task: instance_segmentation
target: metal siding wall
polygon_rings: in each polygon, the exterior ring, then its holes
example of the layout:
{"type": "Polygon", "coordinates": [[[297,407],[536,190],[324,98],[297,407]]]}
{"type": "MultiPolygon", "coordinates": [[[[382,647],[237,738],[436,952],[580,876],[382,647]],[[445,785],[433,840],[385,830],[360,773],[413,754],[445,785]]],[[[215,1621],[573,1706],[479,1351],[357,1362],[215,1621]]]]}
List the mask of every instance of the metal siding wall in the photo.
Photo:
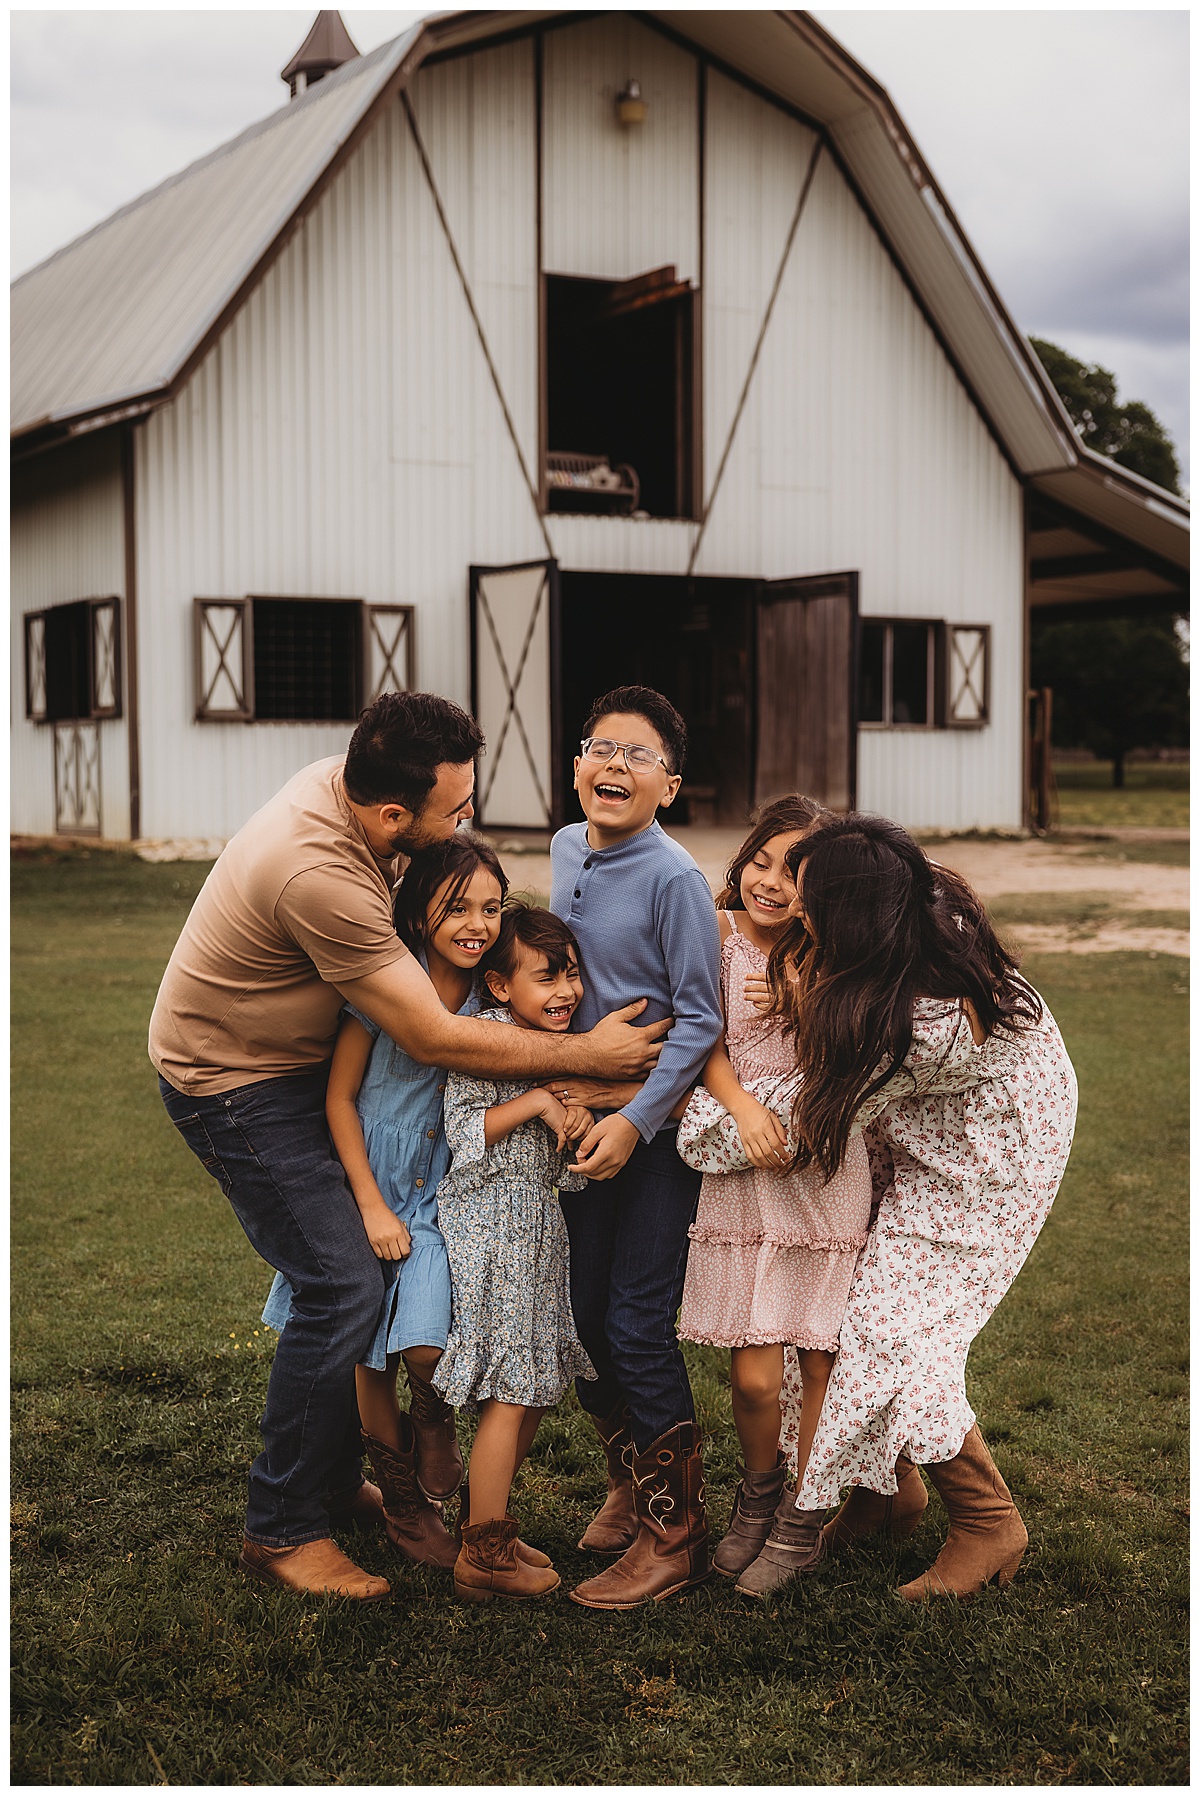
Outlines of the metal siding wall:
{"type": "MultiPolygon", "coordinates": [[[[420,685],[468,701],[467,569],[470,562],[515,562],[545,555],[544,543],[402,110],[397,104],[385,116],[325,195],[179,399],[149,420],[139,465],[140,593],[145,661],[143,827],[146,835],[228,836],[300,766],[346,746],[347,724],[197,724],[192,721],[192,601],[195,596],[318,595],[415,604],[416,679],[420,685]]],[[[533,48],[527,40],[425,71],[416,84],[412,103],[526,454],[533,461],[536,438],[536,306],[533,48]]]]}
{"type": "MultiPolygon", "coordinates": [[[[62,450],[49,452],[22,467],[19,477],[28,495],[14,501],[11,520],[10,679],[11,703],[10,828],[13,832],[43,835],[55,833],[53,726],[32,724],[25,717],[24,615],[30,611],[87,597],[124,596],[124,515],[119,436],[113,432],[85,437],[62,450]]],[[[108,839],[123,840],[129,837],[128,724],[124,717],[100,722],[101,828],[108,839]]],[[[123,672],[123,704],[128,707],[128,671],[123,672]]]]}
{"type": "Polygon", "coordinates": [[[615,14],[551,31],[545,35],[544,168],[544,266],[550,272],[604,279],[623,279],[674,262],[680,279],[699,280],[697,59],[629,16],[615,14]],[[616,119],[615,100],[631,76],[638,80],[649,111],[641,126],[623,128],[616,119]]]}
{"type": "MultiPolygon", "coordinates": [[[[821,157],[696,568],[697,573],[756,572],[770,578],[852,569],[861,573],[860,608],[865,616],[908,616],[992,624],[992,722],[980,732],[859,732],[859,804],[916,827],[1020,826],[1023,698],[1020,665],[1023,592],[1021,490],[850,190],[828,156],[821,157]]],[[[710,75],[707,129],[706,454],[712,479],[783,249],[812,140],[810,134],[716,73],[710,75]]]]}

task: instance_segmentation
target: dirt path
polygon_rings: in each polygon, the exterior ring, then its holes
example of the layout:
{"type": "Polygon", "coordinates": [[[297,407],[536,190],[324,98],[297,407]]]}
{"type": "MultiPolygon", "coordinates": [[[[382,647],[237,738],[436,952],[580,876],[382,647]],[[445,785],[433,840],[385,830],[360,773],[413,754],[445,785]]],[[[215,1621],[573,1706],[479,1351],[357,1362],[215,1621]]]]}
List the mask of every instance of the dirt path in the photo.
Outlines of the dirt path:
{"type": "MultiPolygon", "coordinates": [[[[1024,913],[1019,920],[1004,922],[1004,933],[1029,951],[1087,953],[1130,950],[1189,955],[1188,931],[1144,919],[1144,913],[1190,911],[1189,868],[1123,858],[1121,842],[1096,840],[1056,842],[1033,839],[953,838],[928,844],[930,856],[957,870],[1003,916],[1014,907],[1024,913]],[[1070,907],[1071,896],[1081,897],[1080,915],[1061,922],[1051,915],[1034,920],[1040,901],[1047,912],[1070,907]]],[[[743,836],[732,829],[681,828],[670,832],[694,856],[715,892],[721,888],[724,869],[743,836]]],[[[550,884],[549,855],[542,851],[529,852],[500,835],[497,840],[514,890],[545,894],[550,884]]],[[[1143,844],[1130,843],[1130,854],[1143,844]]]]}

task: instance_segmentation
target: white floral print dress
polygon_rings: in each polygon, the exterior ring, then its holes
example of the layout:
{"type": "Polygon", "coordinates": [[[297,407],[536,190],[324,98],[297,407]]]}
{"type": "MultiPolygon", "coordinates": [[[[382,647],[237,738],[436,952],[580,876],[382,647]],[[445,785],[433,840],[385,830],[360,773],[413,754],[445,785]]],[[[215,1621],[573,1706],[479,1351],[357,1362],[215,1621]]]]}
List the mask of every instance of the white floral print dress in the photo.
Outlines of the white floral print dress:
{"type": "MultiPolygon", "coordinates": [[[[1045,1006],[1040,1024],[1012,1033],[1000,1029],[976,1048],[962,1005],[924,998],[915,1005],[913,1041],[903,1068],[861,1110],[855,1122],[865,1128],[879,1200],[877,1215],[851,1284],[836,1360],[797,1503],[804,1510],[831,1506],[851,1484],[894,1494],[896,1457],[902,1452],[921,1465],[955,1458],[976,1418],[964,1389],[967,1351],[1022,1267],[1048,1214],[1068,1162],[1077,1108],[1076,1078],[1058,1028],[1045,1006]]],[[[713,1125],[727,1154],[732,1118],[713,1125]]]]}
{"type": "MultiPolygon", "coordinates": [[[[575,1330],[569,1296],[569,1245],[557,1191],[582,1189],[588,1181],[564,1171],[571,1154],[557,1150],[554,1138],[540,1118],[527,1122],[489,1149],[485,1143],[485,1111],[529,1091],[530,1081],[496,1082],[450,1073],[445,1098],[445,1134],[454,1159],[437,1192],[439,1224],[446,1243],[452,1281],[452,1318],[448,1341],[432,1381],[452,1407],[494,1399],[530,1407],[549,1407],[557,1403],[576,1376],[596,1377],[575,1330]]],[[[482,1012],[489,1020],[512,1023],[506,1009],[482,1012]]]]}

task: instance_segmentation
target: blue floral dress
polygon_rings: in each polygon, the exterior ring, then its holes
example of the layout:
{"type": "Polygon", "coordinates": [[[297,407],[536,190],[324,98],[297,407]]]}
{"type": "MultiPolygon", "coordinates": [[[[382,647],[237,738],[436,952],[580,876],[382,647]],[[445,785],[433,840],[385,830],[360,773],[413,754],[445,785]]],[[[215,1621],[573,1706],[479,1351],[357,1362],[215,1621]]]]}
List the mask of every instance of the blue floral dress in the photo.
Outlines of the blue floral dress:
{"type": "MultiPolygon", "coordinates": [[[[444,1070],[416,1063],[370,1019],[348,1004],[343,1013],[360,1023],[375,1039],[356,1100],[369,1164],[385,1202],[409,1229],[413,1247],[406,1260],[380,1262],[385,1291],[377,1330],[361,1364],[385,1371],[388,1357],[414,1346],[444,1347],[451,1322],[451,1284],[445,1244],[439,1225],[438,1191],[451,1163],[443,1123],[443,1101],[448,1075],[444,1070]]],[[[282,1330],[291,1314],[292,1286],[277,1272],[262,1317],[273,1329],[282,1330]]],[[[474,988],[459,1014],[478,1014],[480,999],[474,988]]]]}
{"type": "MultiPolygon", "coordinates": [[[[432,1381],[455,1408],[491,1399],[534,1407],[555,1405],[576,1376],[597,1376],[576,1334],[569,1297],[569,1248],[558,1191],[582,1189],[588,1181],[564,1171],[570,1154],[559,1149],[542,1119],[527,1121],[490,1149],[485,1144],[485,1111],[527,1092],[530,1082],[492,1082],[451,1073],[445,1100],[445,1130],[454,1161],[439,1189],[439,1213],[453,1280],[453,1318],[448,1341],[432,1381]]],[[[512,1023],[506,1010],[483,1012],[489,1020],[512,1023]]]]}

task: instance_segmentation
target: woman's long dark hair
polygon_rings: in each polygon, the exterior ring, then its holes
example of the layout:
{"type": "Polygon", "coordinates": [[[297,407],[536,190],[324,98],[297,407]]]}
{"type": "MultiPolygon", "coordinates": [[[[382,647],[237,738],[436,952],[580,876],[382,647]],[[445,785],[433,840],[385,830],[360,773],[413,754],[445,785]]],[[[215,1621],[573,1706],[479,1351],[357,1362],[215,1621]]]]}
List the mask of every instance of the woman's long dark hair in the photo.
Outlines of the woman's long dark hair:
{"type": "Polygon", "coordinates": [[[502,902],[508,895],[508,880],[492,845],[474,831],[458,829],[450,837],[414,852],[393,900],[393,917],[398,937],[411,952],[419,952],[480,869],[490,872],[498,881],[502,902]],[[447,880],[453,881],[434,916],[428,915],[435,896],[447,880]]]}
{"type": "Polygon", "coordinates": [[[972,1003],[985,1034],[1030,1026],[1042,1017],[1042,1003],[994,932],[982,901],[956,873],[933,864],[903,828],[883,818],[853,814],[826,821],[788,849],[787,862],[797,882],[803,914],[799,943],[781,943],[771,956],[768,972],[777,1011],[786,1016],[802,1076],[791,1119],[798,1144],[793,1166],[819,1164],[828,1179],[842,1163],[856,1111],[902,1067],[912,1042],[915,1000],[924,996],[972,1003]]]}
{"type": "Polygon", "coordinates": [[[800,794],[790,794],[766,805],[753,814],[751,831],[734,855],[725,871],[723,889],[716,899],[716,905],[719,910],[744,909],[740,893],[740,881],[743,871],[766,844],[779,835],[806,832],[819,820],[831,814],[816,801],[800,794]]]}

